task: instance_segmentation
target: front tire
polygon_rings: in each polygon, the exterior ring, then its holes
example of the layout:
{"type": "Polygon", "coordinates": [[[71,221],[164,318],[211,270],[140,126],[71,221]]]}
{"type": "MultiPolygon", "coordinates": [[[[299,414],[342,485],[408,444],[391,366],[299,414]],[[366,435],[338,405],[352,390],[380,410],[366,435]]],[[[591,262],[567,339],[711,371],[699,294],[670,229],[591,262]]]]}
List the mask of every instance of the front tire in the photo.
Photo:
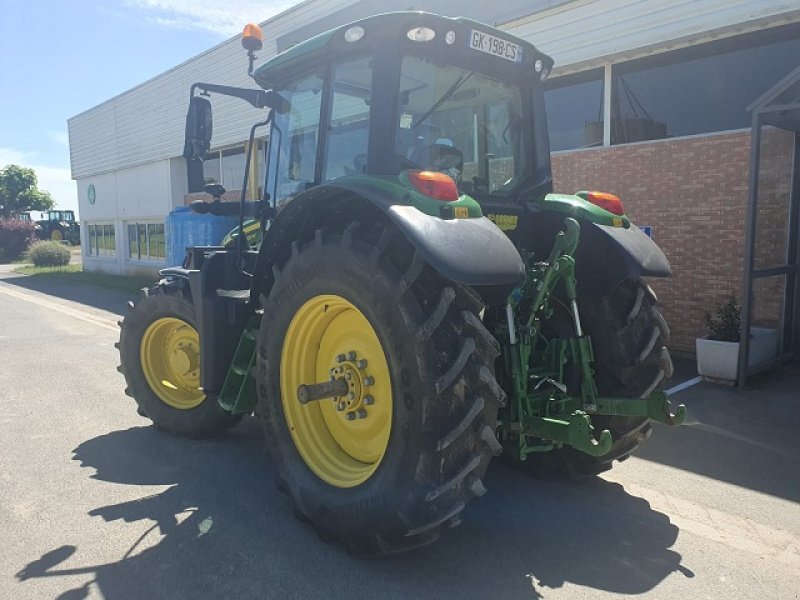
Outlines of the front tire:
{"type": "Polygon", "coordinates": [[[120,340],[117,346],[120,352],[121,365],[118,369],[125,378],[127,386],[125,393],[136,401],[139,413],[152,420],[156,427],[174,434],[192,437],[205,437],[221,432],[239,421],[241,417],[229,415],[222,410],[215,395],[205,394],[199,386],[199,339],[194,308],[182,279],[169,282],[163,281],[152,288],[142,290],[142,295],[136,303],[131,303],[130,310],[121,324],[120,340]]]}
{"type": "Polygon", "coordinates": [[[498,353],[497,343],[476,316],[482,305],[472,291],[442,279],[425,264],[395,229],[360,228],[356,223],[342,233],[316,232],[315,239],[302,245],[294,243],[289,260],[274,272],[275,281],[268,298],[263,298],[264,313],[259,340],[258,363],[258,413],[264,425],[266,443],[276,465],[280,485],[292,498],[297,518],[310,522],[323,538],[339,540],[349,551],[360,554],[380,554],[407,550],[435,541],[444,529],[457,525],[466,503],[485,492],[482,479],[492,455],[501,449],[493,433],[502,392],[494,378],[492,365],[498,353]],[[348,374],[357,384],[350,395],[299,404],[297,386],[327,381],[348,374]],[[362,390],[366,378],[372,378],[371,385],[362,390]]]}

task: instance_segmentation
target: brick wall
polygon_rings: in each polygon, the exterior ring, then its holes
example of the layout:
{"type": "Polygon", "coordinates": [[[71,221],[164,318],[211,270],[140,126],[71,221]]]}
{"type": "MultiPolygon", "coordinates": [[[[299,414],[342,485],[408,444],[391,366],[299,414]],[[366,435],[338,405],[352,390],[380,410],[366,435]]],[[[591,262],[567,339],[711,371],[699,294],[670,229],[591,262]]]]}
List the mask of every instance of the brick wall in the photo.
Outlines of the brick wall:
{"type": "Polygon", "coordinates": [[[559,153],[552,156],[555,191],[566,193],[584,189],[609,191],[621,197],[634,224],[653,226],[653,237],[669,259],[674,275],[669,279],[653,279],[649,282],[658,295],[664,314],[672,329],[671,349],[683,352],[694,352],[694,338],[705,334],[704,312],[732,293],[740,296],[743,268],[750,146],[750,132],[729,133],[559,153]]]}

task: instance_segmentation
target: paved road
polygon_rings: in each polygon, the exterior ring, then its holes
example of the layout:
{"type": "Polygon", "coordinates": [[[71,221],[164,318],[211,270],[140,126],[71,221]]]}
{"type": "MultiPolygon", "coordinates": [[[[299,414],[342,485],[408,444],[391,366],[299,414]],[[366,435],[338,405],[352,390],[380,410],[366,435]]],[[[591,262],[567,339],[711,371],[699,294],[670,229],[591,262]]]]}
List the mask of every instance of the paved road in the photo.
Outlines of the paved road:
{"type": "Polygon", "coordinates": [[[540,482],[497,465],[489,472],[490,493],[469,507],[464,524],[431,548],[390,559],[358,560],[319,540],[309,528],[292,518],[289,502],[272,487],[272,467],[262,454],[259,425],[249,418],[224,439],[209,442],[182,440],[159,434],[137,415],[116,371],[116,321],[126,302],[119,294],[43,284],[35,279],[0,273],[0,526],[0,597],[29,599],[132,598],[360,598],[547,599],[616,598],[623,594],[668,599],[797,599],[800,582],[799,429],[785,399],[796,393],[798,380],[779,375],[766,391],[743,394],[702,384],[681,393],[692,408],[692,424],[677,431],[660,428],[642,452],[603,478],[583,483],[540,482]]]}

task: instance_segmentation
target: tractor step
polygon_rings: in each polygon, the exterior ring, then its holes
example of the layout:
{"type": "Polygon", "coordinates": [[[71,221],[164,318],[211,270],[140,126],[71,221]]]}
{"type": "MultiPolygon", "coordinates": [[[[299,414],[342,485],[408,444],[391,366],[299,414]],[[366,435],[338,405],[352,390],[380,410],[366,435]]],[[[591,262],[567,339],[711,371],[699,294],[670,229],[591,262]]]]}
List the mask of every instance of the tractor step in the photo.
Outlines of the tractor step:
{"type": "Polygon", "coordinates": [[[256,336],[260,323],[260,316],[254,316],[250,320],[243,331],[218,399],[219,405],[230,414],[247,414],[254,410],[257,400],[256,384],[252,369],[255,361],[256,349],[256,336]]]}

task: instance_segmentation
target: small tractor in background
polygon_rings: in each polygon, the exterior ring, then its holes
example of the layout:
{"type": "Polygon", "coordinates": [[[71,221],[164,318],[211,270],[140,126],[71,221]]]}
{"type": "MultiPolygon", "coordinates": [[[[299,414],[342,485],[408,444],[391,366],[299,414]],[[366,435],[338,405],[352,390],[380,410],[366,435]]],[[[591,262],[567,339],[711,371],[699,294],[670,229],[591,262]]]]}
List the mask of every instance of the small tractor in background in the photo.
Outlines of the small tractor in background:
{"type": "Polygon", "coordinates": [[[670,333],[645,278],[670,276],[668,261],[656,244],[631,223],[616,195],[591,191],[554,195],[542,84],[554,62],[528,42],[480,22],[416,12],[377,15],[332,30],[290,48],[254,70],[255,53],[263,46],[260,28],[248,24],[242,40],[258,90],[198,82],[191,87],[185,146],[190,193],[203,189],[203,160],[212,138],[211,93],[236,97],[265,112],[249,132],[251,149],[257,129],[270,128],[261,199],[248,202],[246,175],[239,203],[198,203],[196,211],[239,215],[240,230],[261,235],[238,235],[226,246],[189,248],[183,265],[163,269],[161,282],[144,291],[120,325],[120,370],[140,412],[162,430],[195,437],[217,434],[253,412],[260,419],[279,487],[291,496],[298,516],[352,552],[370,554],[397,552],[428,544],[459,522],[466,504],[485,493],[484,474],[493,456],[540,475],[579,477],[598,474],[634,451],[652,432],[651,422],[678,425],[686,415],[683,405],[673,411],[661,386],[673,371],[666,345],[670,333]]]}
{"type": "MultiPolygon", "coordinates": [[[[73,210],[51,210],[46,212],[46,217],[35,221],[35,235],[39,240],[66,241],[73,245],[80,245],[80,225],[76,220],[75,215],[73,210]]],[[[31,220],[31,213],[22,213],[18,216],[24,220],[31,220]]]]}

